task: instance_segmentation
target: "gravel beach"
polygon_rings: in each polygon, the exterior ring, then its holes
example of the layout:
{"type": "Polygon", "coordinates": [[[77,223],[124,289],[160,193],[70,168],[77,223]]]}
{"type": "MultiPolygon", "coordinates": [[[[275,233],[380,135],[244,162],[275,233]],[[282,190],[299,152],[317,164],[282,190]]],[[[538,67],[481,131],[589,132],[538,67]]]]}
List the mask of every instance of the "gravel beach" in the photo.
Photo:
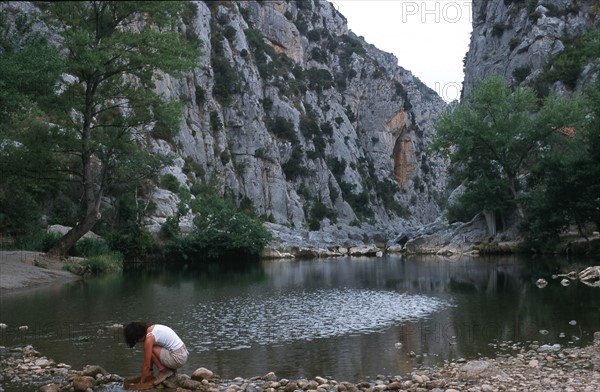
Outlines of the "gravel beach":
{"type": "MultiPolygon", "coordinates": [[[[501,354],[496,358],[483,358],[469,361],[463,359],[434,368],[416,369],[411,374],[392,376],[379,376],[374,380],[354,383],[321,377],[295,380],[281,379],[272,373],[247,379],[239,378],[225,379],[204,368],[199,368],[190,375],[177,373],[155,388],[181,392],[195,390],[206,392],[377,392],[389,391],[412,392],[597,392],[600,387],[600,333],[596,333],[595,345],[581,348],[562,348],[557,345],[523,348],[520,353],[501,354]]],[[[88,365],[79,371],[45,357],[30,346],[21,348],[0,348],[0,390],[22,390],[46,392],[77,391],[123,391],[123,379],[120,375],[110,374],[99,365],[88,365]]]]}
{"type": "Polygon", "coordinates": [[[0,252],[0,295],[12,291],[37,287],[37,286],[63,282],[82,278],[63,269],[64,262],[58,259],[48,257],[39,252],[25,251],[17,251],[4,251],[0,252]]]}

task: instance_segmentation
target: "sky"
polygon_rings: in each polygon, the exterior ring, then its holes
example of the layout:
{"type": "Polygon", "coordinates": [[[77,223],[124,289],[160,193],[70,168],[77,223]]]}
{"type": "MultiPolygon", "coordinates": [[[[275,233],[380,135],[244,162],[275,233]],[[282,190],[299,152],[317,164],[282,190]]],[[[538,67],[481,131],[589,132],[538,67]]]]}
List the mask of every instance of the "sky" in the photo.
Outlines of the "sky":
{"type": "Polygon", "coordinates": [[[398,58],[398,65],[410,71],[428,86],[434,90],[445,100],[449,102],[459,98],[464,76],[463,69],[463,59],[468,49],[470,39],[472,15],[471,0],[329,0],[346,18],[350,30],[381,50],[392,53],[398,58]]]}

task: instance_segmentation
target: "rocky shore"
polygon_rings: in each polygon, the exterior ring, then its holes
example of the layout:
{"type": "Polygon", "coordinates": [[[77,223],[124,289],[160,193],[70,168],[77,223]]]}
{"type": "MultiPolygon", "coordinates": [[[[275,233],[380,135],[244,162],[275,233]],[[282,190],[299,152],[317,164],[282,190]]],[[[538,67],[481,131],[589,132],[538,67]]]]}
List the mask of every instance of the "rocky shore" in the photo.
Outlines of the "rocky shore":
{"type": "MultiPolygon", "coordinates": [[[[581,348],[566,348],[559,345],[539,345],[532,343],[510,353],[499,352],[496,358],[481,358],[473,360],[460,359],[454,362],[446,362],[440,367],[415,369],[411,374],[391,376],[379,376],[374,380],[353,383],[320,377],[296,380],[280,379],[273,373],[246,379],[240,378],[224,379],[205,368],[199,368],[190,375],[177,373],[154,388],[179,391],[228,392],[378,392],[388,391],[409,392],[559,392],[596,392],[600,383],[600,332],[595,332],[593,345],[581,348]]],[[[58,363],[42,355],[29,345],[25,347],[8,349],[0,346],[0,392],[6,390],[21,390],[47,392],[78,391],[84,392],[101,391],[122,391],[124,379],[120,376],[108,373],[101,366],[89,365],[80,370],[74,370],[69,365],[58,363]]]]}

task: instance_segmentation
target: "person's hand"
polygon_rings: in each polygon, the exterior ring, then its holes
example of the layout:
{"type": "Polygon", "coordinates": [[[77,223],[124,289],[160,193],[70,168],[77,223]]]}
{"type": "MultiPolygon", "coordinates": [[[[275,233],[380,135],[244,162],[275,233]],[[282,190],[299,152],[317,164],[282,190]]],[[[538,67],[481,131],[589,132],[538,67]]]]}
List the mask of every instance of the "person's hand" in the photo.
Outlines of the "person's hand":
{"type": "Polygon", "coordinates": [[[153,374],[151,369],[149,370],[142,371],[141,380],[140,378],[140,383],[144,383],[146,380],[150,380],[153,378],[153,374]]]}

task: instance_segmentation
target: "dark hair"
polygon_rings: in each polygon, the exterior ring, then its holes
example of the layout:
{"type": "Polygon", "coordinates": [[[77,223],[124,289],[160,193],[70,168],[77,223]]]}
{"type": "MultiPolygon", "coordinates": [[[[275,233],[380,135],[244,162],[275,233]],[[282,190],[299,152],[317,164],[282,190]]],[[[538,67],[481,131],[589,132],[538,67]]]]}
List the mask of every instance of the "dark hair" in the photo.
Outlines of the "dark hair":
{"type": "Polygon", "coordinates": [[[131,322],[125,326],[123,330],[126,343],[131,348],[135,346],[139,339],[146,335],[148,326],[146,322],[131,322]]]}

